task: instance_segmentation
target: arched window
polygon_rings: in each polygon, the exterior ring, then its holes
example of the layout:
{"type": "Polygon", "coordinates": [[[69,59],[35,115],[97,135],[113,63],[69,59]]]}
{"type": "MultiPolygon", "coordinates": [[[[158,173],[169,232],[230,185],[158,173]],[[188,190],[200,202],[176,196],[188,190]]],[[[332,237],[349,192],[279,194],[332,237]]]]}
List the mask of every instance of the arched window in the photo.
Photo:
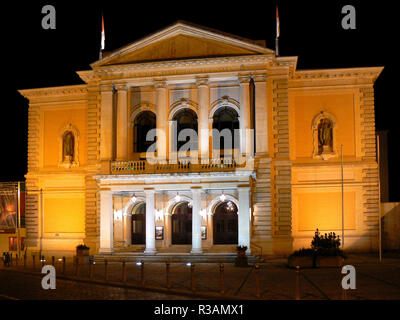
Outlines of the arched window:
{"type": "Polygon", "coordinates": [[[132,222],[132,236],[131,234],[132,240],[132,244],[145,244],[146,218],[145,220],[146,210],[146,206],[144,202],[142,202],[134,207],[131,220],[132,222]]]}
{"type": "MultiPolygon", "coordinates": [[[[174,142],[176,142],[177,149],[173,151],[179,151],[182,146],[188,142],[189,142],[190,138],[188,135],[184,141],[179,141],[178,139],[181,132],[186,129],[191,129],[194,134],[191,140],[192,144],[191,150],[198,150],[198,141],[197,137],[198,129],[198,122],[196,113],[192,110],[187,108],[181,110],[177,112],[173,118],[173,121],[175,121],[176,129],[176,136],[173,135],[172,140],[174,142]]],[[[175,143],[172,144],[175,145],[175,143]]]]}
{"type": "Polygon", "coordinates": [[[188,202],[181,202],[176,204],[172,211],[172,244],[192,244],[192,208],[190,207],[188,202]]]}
{"type": "Polygon", "coordinates": [[[240,141],[239,138],[239,117],[236,111],[230,107],[227,106],[219,108],[214,114],[213,119],[213,129],[216,129],[218,131],[213,130],[213,150],[221,149],[219,150],[228,149],[238,149],[240,141]],[[231,142],[225,138],[228,133],[232,140],[231,142]]]}
{"type": "Polygon", "coordinates": [[[156,128],[156,116],[153,112],[149,111],[143,111],[135,118],[134,125],[134,151],[139,153],[146,152],[151,145],[155,142],[155,140],[151,141],[146,141],[146,136],[149,131],[156,128]]]}
{"type": "Polygon", "coordinates": [[[75,158],[75,141],[74,134],[70,131],[66,131],[63,136],[62,140],[63,144],[62,149],[63,150],[62,155],[62,159],[63,163],[73,163],[73,162],[75,158]]]}

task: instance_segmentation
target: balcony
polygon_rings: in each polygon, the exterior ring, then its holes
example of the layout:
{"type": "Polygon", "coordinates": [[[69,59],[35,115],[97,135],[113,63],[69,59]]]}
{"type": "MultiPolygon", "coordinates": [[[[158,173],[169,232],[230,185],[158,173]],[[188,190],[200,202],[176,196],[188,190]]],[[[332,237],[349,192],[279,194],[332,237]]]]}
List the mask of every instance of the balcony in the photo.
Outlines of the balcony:
{"type": "Polygon", "coordinates": [[[138,174],[173,173],[183,173],[206,172],[215,172],[234,171],[241,168],[243,169],[247,168],[248,163],[238,164],[232,159],[212,159],[207,163],[193,163],[189,160],[180,161],[175,164],[163,163],[151,164],[147,160],[133,161],[115,161],[111,162],[111,174],[138,174]]]}

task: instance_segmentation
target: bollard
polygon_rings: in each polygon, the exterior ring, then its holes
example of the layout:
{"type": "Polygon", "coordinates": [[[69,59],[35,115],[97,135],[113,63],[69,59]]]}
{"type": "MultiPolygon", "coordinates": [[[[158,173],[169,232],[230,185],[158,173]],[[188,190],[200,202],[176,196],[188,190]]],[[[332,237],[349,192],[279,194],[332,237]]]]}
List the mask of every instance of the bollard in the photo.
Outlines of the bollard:
{"type": "Polygon", "coordinates": [[[141,261],[141,284],[143,287],[145,283],[144,270],[144,261],[141,261]]]}
{"type": "Polygon", "coordinates": [[[256,287],[256,297],[259,298],[261,297],[260,283],[259,274],[259,266],[257,263],[255,266],[255,271],[256,287]]]}
{"type": "Polygon", "coordinates": [[[55,258],[56,257],[52,256],[52,266],[55,266],[55,258]]]}
{"type": "Polygon", "coordinates": [[[126,262],[124,261],[122,261],[122,279],[123,283],[126,283],[127,281],[126,264],[126,262]]]}
{"type": "Polygon", "coordinates": [[[75,261],[75,276],[78,276],[79,270],[79,263],[78,256],[76,256],[75,261]]]}
{"type": "Polygon", "coordinates": [[[104,260],[105,272],[105,281],[108,281],[108,261],[106,260],[104,260]]]}
{"type": "Polygon", "coordinates": [[[192,263],[190,267],[191,273],[191,289],[194,293],[195,289],[195,279],[194,275],[195,265],[192,263]]]}
{"type": "Polygon", "coordinates": [[[32,268],[35,269],[35,255],[32,255],[32,268]]]}
{"type": "Polygon", "coordinates": [[[89,276],[90,280],[92,280],[94,275],[93,268],[94,270],[94,263],[91,261],[89,261],[89,276]]]}
{"type": "Polygon", "coordinates": [[[26,268],[26,261],[27,259],[26,252],[23,257],[23,267],[26,268]]]}
{"type": "Polygon", "coordinates": [[[221,288],[220,293],[223,294],[224,294],[225,290],[224,283],[224,264],[221,263],[220,266],[220,286],[221,288]]]}
{"type": "Polygon", "coordinates": [[[297,300],[301,300],[300,293],[300,267],[298,266],[296,266],[296,290],[295,299],[297,300]]]}
{"type": "Polygon", "coordinates": [[[18,261],[19,257],[17,253],[16,256],[15,265],[18,266],[18,261]]]}
{"type": "Polygon", "coordinates": [[[347,290],[343,288],[342,289],[342,300],[347,300],[347,290]]]}
{"type": "Polygon", "coordinates": [[[42,269],[44,267],[45,263],[45,257],[43,256],[41,256],[42,269]]]}
{"type": "Polygon", "coordinates": [[[10,264],[12,267],[13,263],[13,255],[11,252],[10,257],[10,264]]]}
{"type": "Polygon", "coordinates": [[[166,284],[167,289],[170,289],[171,286],[170,281],[170,263],[168,262],[166,262],[166,280],[167,286],[166,284]]]}
{"type": "Polygon", "coordinates": [[[62,269],[62,273],[65,274],[66,266],[66,260],[65,256],[63,256],[62,261],[63,265],[62,269]]]}

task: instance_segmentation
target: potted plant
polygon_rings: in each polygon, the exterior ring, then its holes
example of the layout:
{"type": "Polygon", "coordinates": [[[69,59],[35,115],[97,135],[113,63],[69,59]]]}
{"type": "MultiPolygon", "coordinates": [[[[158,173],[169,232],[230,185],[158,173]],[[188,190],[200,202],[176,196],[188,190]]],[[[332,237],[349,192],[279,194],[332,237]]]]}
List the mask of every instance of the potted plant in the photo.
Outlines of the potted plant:
{"type": "Polygon", "coordinates": [[[89,252],[90,248],[83,244],[81,244],[76,247],[76,254],[78,261],[79,264],[83,264],[88,258],[89,256],[89,252]]]}
{"type": "Polygon", "coordinates": [[[238,246],[237,247],[237,256],[235,260],[235,266],[242,267],[247,267],[248,265],[248,260],[246,255],[247,247],[248,246],[244,246],[240,245],[238,246]]]}

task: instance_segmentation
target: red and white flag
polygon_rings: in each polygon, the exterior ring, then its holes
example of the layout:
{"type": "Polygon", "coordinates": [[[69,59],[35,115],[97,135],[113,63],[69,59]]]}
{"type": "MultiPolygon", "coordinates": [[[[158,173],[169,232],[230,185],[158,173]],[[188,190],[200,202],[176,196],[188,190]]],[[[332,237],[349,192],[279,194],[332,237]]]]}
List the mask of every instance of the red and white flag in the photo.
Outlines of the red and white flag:
{"type": "Polygon", "coordinates": [[[104,17],[102,14],[102,24],[101,39],[101,50],[104,50],[105,48],[105,36],[104,21],[104,17]]]}
{"type": "Polygon", "coordinates": [[[279,38],[280,34],[280,24],[279,17],[278,6],[276,6],[276,38],[279,38]]]}

